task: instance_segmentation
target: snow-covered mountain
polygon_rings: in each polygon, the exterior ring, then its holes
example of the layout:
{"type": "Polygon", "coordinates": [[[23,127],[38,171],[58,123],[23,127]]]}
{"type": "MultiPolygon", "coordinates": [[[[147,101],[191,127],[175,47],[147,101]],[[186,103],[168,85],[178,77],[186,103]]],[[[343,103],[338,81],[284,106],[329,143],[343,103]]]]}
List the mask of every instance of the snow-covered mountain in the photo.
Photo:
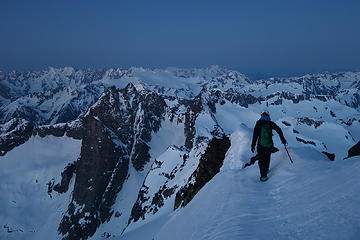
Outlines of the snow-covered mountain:
{"type": "Polygon", "coordinates": [[[360,87],[360,72],[330,73],[316,74],[293,78],[273,78],[254,82],[239,72],[223,69],[218,66],[212,66],[205,69],[185,69],[169,68],[164,70],[160,69],[145,69],[141,68],[96,70],[76,70],[69,67],[56,69],[52,68],[38,72],[34,71],[22,72],[18,71],[6,72],[0,71],[0,123],[4,123],[14,118],[23,118],[38,125],[62,123],[70,121],[85,113],[90,106],[95,103],[105,89],[111,86],[123,88],[130,82],[139,87],[143,87],[165,96],[172,96],[187,99],[195,98],[203,89],[219,90],[228,93],[234,92],[264,98],[277,94],[287,94],[302,98],[307,98],[311,96],[322,96],[328,98],[333,98],[350,107],[359,109],[360,103],[359,91],[360,87]]]}
{"type": "Polygon", "coordinates": [[[168,96],[176,96],[184,98],[192,98],[196,96],[204,86],[227,88],[234,86],[241,87],[251,81],[239,72],[226,70],[217,66],[213,66],[206,69],[183,69],[169,68],[165,70],[156,69],[152,70],[140,68],[120,69],[98,70],[76,70],[69,67],[56,69],[52,68],[38,72],[34,71],[24,72],[17,71],[7,72],[0,71],[0,122],[4,123],[14,118],[23,118],[39,125],[61,123],[76,119],[80,115],[85,113],[90,106],[95,103],[105,89],[111,86],[115,86],[119,88],[124,88],[127,84],[131,82],[135,85],[141,85],[160,94],[168,96]]]}
{"type": "Polygon", "coordinates": [[[356,206],[360,199],[356,177],[360,172],[360,112],[360,72],[314,74],[291,78],[273,78],[254,82],[241,73],[213,66],[205,69],[145,69],[141,68],[115,69],[100,71],[50,68],[40,72],[0,72],[0,190],[0,222],[3,226],[0,239],[241,239],[262,239],[266,236],[272,239],[357,239],[360,227],[360,216],[356,206]],[[289,162],[277,136],[273,138],[280,151],[273,156],[269,183],[258,183],[258,166],[242,169],[243,164],[251,158],[250,143],[253,126],[264,109],[270,111],[272,119],[283,129],[294,164],[289,162]]]}

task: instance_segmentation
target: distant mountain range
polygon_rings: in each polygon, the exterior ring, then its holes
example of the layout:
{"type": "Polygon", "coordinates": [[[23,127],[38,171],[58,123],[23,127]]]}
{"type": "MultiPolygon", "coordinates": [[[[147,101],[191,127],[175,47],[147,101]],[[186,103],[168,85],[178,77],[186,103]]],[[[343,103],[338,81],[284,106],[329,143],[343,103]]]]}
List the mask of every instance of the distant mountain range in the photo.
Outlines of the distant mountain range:
{"type": "Polygon", "coordinates": [[[272,94],[287,93],[305,97],[316,96],[322,96],[334,99],[348,106],[358,109],[360,105],[359,91],[360,85],[360,72],[326,73],[307,75],[302,77],[284,78],[273,78],[265,80],[253,81],[237,71],[226,70],[217,66],[212,66],[205,69],[185,69],[169,68],[164,70],[160,69],[145,69],[141,68],[96,70],[76,70],[70,67],[62,68],[52,68],[42,71],[29,71],[25,72],[17,71],[6,72],[0,71],[0,122],[4,123],[14,118],[23,118],[37,125],[61,123],[70,121],[85,113],[90,106],[96,102],[105,89],[113,85],[119,88],[123,88],[130,82],[137,86],[153,91],[160,95],[189,99],[194,98],[204,89],[211,90],[218,90],[228,93],[232,91],[237,93],[257,97],[267,97],[272,94]]]}

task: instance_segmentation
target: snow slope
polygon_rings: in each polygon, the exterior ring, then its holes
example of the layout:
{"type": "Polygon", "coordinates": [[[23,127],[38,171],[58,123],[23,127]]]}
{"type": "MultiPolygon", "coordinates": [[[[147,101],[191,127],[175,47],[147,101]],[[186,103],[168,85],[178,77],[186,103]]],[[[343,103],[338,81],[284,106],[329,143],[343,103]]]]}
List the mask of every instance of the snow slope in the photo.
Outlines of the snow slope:
{"type": "Polygon", "coordinates": [[[66,137],[51,137],[41,138],[36,136],[31,138],[24,144],[14,149],[1,158],[0,156],[0,218],[1,220],[0,239],[19,240],[24,239],[57,239],[61,238],[57,234],[57,228],[62,215],[66,211],[70,198],[71,190],[61,195],[56,192],[48,193],[48,188],[47,184],[50,182],[58,183],[61,179],[61,173],[66,165],[76,160],[80,152],[80,141],[71,139],[66,137]]]}
{"type": "Polygon", "coordinates": [[[148,239],[165,240],[169,239],[180,240],[185,239],[192,240],[264,239],[357,239],[360,234],[360,211],[358,207],[360,200],[360,195],[357,178],[360,171],[360,156],[341,161],[330,162],[325,156],[314,149],[309,147],[290,147],[289,150],[294,160],[294,164],[290,163],[283,149],[273,155],[269,174],[270,178],[265,184],[258,181],[259,174],[257,165],[242,169],[242,162],[246,162],[250,155],[248,148],[251,132],[245,127],[240,127],[231,136],[232,145],[228,152],[222,169],[195,197],[187,206],[155,221],[149,223],[136,231],[125,234],[121,239],[148,239]]]}

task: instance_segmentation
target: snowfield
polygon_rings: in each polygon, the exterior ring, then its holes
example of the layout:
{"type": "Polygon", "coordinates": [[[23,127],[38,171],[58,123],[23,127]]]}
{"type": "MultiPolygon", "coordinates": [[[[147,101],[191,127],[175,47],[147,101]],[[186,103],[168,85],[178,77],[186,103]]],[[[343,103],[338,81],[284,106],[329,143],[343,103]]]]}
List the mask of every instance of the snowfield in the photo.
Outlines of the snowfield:
{"type": "Polygon", "coordinates": [[[70,198],[71,190],[64,194],[59,194],[56,192],[48,193],[48,188],[47,184],[50,182],[58,183],[61,179],[61,173],[66,165],[76,160],[80,153],[80,141],[71,139],[66,137],[51,137],[41,138],[36,136],[31,138],[24,144],[12,150],[0,159],[0,222],[1,226],[0,235],[0,239],[9,240],[48,239],[60,239],[57,233],[58,225],[62,215],[67,209],[70,198]]]}

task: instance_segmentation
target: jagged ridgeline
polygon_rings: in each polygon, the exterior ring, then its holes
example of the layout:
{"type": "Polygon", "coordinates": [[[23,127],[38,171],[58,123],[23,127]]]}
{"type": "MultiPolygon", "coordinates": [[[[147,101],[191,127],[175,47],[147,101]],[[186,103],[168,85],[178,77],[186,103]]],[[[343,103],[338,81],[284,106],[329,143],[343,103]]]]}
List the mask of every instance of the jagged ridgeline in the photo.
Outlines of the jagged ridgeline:
{"type": "MultiPolygon", "coordinates": [[[[274,78],[255,82],[240,73],[213,66],[206,69],[180,69],[152,70],[140,68],[123,69],[111,69],[106,71],[76,70],[72,68],[50,69],[39,72],[0,72],[0,167],[10,168],[12,163],[20,164],[24,161],[31,165],[30,174],[1,180],[3,185],[21,183],[25,191],[36,188],[39,193],[34,196],[34,201],[42,201],[42,206],[28,204],[28,208],[39,207],[41,211],[24,213],[30,218],[48,219],[47,222],[18,220],[5,214],[0,215],[0,220],[6,223],[0,238],[15,234],[17,239],[38,239],[46,235],[53,239],[73,240],[117,236],[186,207],[209,181],[221,170],[228,150],[232,143],[230,135],[240,127],[252,128],[261,110],[269,109],[274,119],[284,129],[285,135],[293,146],[314,148],[332,161],[358,155],[359,138],[360,72],[314,74],[296,78],[274,78]],[[340,141],[335,145],[326,135],[328,129],[336,133],[340,141]],[[57,143],[55,151],[38,148],[45,146],[53,146],[57,143]],[[41,213],[55,209],[57,213],[50,216],[41,213]],[[28,156],[21,156],[22,152],[28,152],[28,156]],[[62,157],[65,152],[74,153],[62,157]],[[39,166],[45,171],[38,172],[39,166]],[[314,134],[315,129],[322,134],[314,134]],[[38,151],[47,153],[42,155],[38,151]]],[[[26,202],[18,192],[0,200],[4,208],[12,208],[12,204],[21,204],[26,202]]],[[[20,210],[15,209],[10,215],[20,215],[20,210]]]]}

